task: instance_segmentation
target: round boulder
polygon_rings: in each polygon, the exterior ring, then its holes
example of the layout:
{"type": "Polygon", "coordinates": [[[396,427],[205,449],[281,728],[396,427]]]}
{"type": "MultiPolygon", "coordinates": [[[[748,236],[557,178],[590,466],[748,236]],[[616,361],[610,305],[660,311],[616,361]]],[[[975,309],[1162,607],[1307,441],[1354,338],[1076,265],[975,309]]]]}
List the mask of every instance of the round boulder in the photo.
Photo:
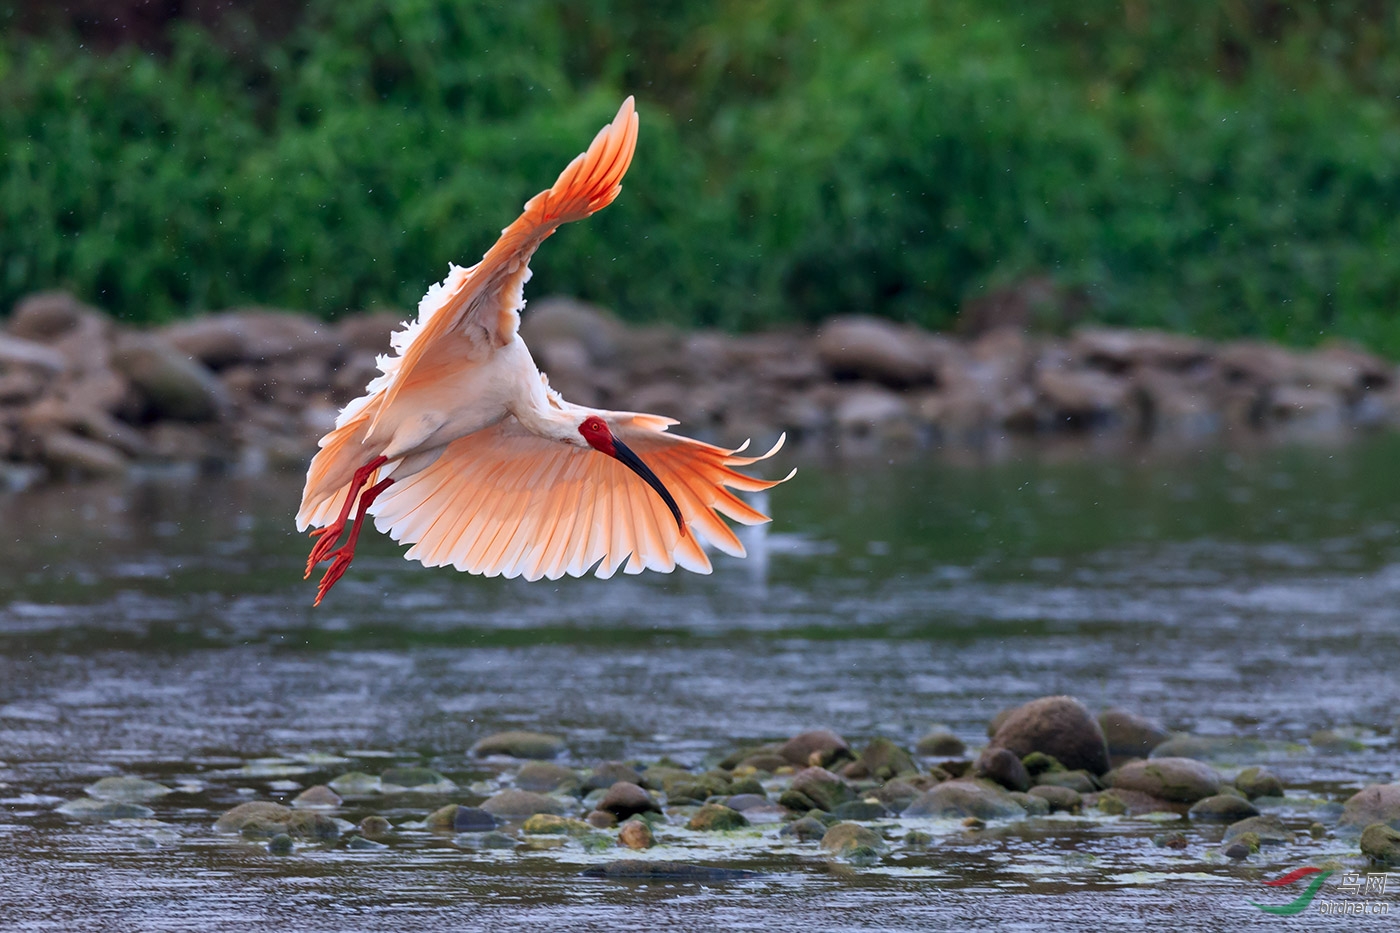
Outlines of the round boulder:
{"type": "Polygon", "coordinates": [[[1400,829],[1400,783],[1369,785],[1347,800],[1340,821],[1343,826],[1362,828],[1374,823],[1384,823],[1395,829],[1400,829]]]}
{"type": "Polygon", "coordinates": [[[504,819],[524,818],[539,813],[563,814],[567,809],[565,803],[556,798],[532,792],[515,789],[507,789],[499,792],[482,803],[481,808],[493,816],[504,819]]]}
{"type": "Polygon", "coordinates": [[[1167,801],[1191,803],[1220,793],[1222,778],[1215,769],[1202,762],[1186,758],[1156,758],[1148,760],[1134,760],[1105,776],[1110,787],[1142,792],[1167,801]]]}
{"type": "Polygon", "coordinates": [[[1155,747],[1169,738],[1169,733],[1158,724],[1148,719],[1119,708],[1109,708],[1099,715],[1098,721],[1105,738],[1110,755],[1117,757],[1147,757],[1155,747]]]}
{"type": "Polygon", "coordinates": [[[956,818],[973,817],[981,819],[1020,818],[1026,815],[1024,808],[1002,788],[988,781],[957,779],[940,784],[921,795],[902,813],[902,817],[947,817],[956,818]]]}
{"type": "Polygon", "coordinates": [[[655,799],[645,790],[635,783],[620,780],[611,786],[597,805],[596,809],[610,813],[621,821],[642,813],[662,813],[661,808],[655,799]]]}
{"type": "Polygon", "coordinates": [[[1051,696],[1035,700],[1014,709],[992,736],[988,748],[1007,748],[1019,758],[1037,751],[1053,756],[1068,770],[1084,769],[1100,775],[1109,769],[1108,748],[1101,728],[1081,702],[1068,696],[1051,696]]]}

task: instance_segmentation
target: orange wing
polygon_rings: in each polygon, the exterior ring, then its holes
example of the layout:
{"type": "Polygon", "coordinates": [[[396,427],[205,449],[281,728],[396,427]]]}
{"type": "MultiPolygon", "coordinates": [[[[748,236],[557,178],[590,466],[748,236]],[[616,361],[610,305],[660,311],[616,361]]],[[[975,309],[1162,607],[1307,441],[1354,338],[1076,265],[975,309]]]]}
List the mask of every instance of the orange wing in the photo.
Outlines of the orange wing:
{"type": "Polygon", "coordinates": [[[490,347],[504,346],[515,336],[523,303],[523,287],[529,276],[528,262],[540,244],[562,224],[587,217],[611,203],[620,192],[621,182],[634,154],[639,125],[632,97],[626,98],[612,123],[600,130],[587,150],[570,163],[550,188],[529,199],[521,216],[502,232],[501,236],[476,266],[465,270],[454,268],[441,287],[433,288],[420,306],[418,323],[412,326],[400,358],[389,373],[384,398],[368,429],[372,433],[382,412],[387,410],[419,361],[437,340],[458,328],[490,347]]]}
{"type": "Polygon", "coordinates": [[[432,466],[387,488],[371,509],[377,529],[413,546],[405,556],[431,566],[453,565],[460,570],[492,576],[558,579],[561,575],[581,576],[597,563],[597,576],[607,579],[622,565],[628,574],[650,569],[668,572],[678,565],[705,574],[712,568],[697,536],[730,555],[743,556],[745,548],[717,512],[746,525],[770,520],[728,490],[763,490],[783,482],[756,479],[730,469],[762,460],[779,450],[782,439],[763,457],[738,457],[731,451],[663,431],[668,419],[625,413],[607,413],[614,432],[649,465],[673,495],[692,534],[682,535],[662,499],[628,468],[602,453],[538,438],[512,419],[452,442],[432,466]]]}

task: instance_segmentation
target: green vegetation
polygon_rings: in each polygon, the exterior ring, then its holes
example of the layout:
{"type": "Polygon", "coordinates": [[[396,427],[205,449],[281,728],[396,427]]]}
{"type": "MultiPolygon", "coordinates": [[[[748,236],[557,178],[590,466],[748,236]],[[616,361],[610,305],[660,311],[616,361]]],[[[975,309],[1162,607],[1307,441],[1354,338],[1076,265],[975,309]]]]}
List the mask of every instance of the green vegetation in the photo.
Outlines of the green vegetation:
{"type": "Polygon", "coordinates": [[[667,11],[636,0],[480,2],[313,0],[277,35],[171,20],[153,43],[92,51],[63,28],[6,28],[0,57],[0,308],[32,289],[65,286],[131,320],[154,320],[247,302],[306,308],[329,317],[380,303],[409,308],[450,262],[472,263],[530,194],[545,186],[630,92],[637,94],[644,131],[623,198],[597,218],[562,232],[537,259],[534,295],[568,291],[613,307],[628,319],[747,328],[862,311],[948,327],[961,303],[989,288],[1043,273],[1084,296],[1094,319],[1222,336],[1254,334],[1307,343],[1335,333],[1400,355],[1400,14],[1365,0],[1293,7],[1262,0],[1153,4],[1137,0],[1052,2],[712,0],[667,11]]]}

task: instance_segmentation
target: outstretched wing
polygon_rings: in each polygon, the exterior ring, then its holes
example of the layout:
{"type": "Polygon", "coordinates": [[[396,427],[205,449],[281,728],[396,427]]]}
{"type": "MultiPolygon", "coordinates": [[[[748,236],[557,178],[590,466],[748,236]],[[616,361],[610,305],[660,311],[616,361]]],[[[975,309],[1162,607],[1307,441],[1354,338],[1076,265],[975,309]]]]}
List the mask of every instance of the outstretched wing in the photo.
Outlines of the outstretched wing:
{"type": "Polygon", "coordinates": [[[574,159],[550,188],[529,199],[521,216],[507,228],[478,264],[468,270],[454,267],[445,281],[431,289],[420,304],[418,321],[395,336],[395,346],[402,356],[385,367],[384,398],[369,427],[370,434],[429,349],[444,336],[458,329],[482,347],[502,347],[516,334],[523,300],[522,289],[529,276],[528,262],[539,245],[562,224],[587,217],[611,203],[619,193],[621,180],[632,160],[639,126],[632,96],[626,98],[612,123],[600,130],[587,150],[574,159]]]}
{"type": "Polygon", "coordinates": [[[607,419],[615,434],[646,462],[671,492],[690,532],[682,536],[665,502],[631,470],[605,454],[538,438],[512,419],[452,442],[433,465],[389,487],[371,507],[377,529],[412,546],[405,556],[431,566],[454,565],[457,569],[492,576],[558,579],[561,575],[581,576],[596,564],[598,577],[609,578],[620,566],[629,574],[648,569],[669,572],[676,566],[707,574],[712,566],[697,537],[736,557],[745,554],[742,544],[719,514],[748,525],[770,520],[729,491],[768,489],[780,482],[757,479],[734,471],[776,453],[782,441],[762,457],[737,457],[735,452],[664,431],[668,420],[646,415],[610,412],[607,419]]]}

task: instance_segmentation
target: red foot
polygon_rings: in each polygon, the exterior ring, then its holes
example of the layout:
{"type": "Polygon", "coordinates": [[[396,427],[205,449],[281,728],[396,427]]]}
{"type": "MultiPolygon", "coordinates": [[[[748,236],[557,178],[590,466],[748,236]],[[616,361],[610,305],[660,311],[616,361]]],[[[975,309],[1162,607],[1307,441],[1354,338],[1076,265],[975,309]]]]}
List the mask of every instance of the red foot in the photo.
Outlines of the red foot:
{"type": "Polygon", "coordinates": [[[309,577],[313,566],[328,558],[335,558],[320,582],[314,605],[318,605],[329,591],[348,569],[353,559],[356,545],[367,510],[380,493],[395,481],[391,478],[385,478],[361,494],[361,489],[375,471],[386,462],[385,456],[379,456],[356,471],[339,515],[335,521],[323,528],[312,531],[312,536],[318,539],[309,556],[305,576],[309,577]],[[333,550],[334,546],[345,526],[346,518],[358,497],[358,506],[350,532],[344,545],[333,550]]]}
{"type": "Polygon", "coordinates": [[[360,496],[358,510],[345,545],[333,552],[334,560],[320,582],[314,606],[318,605],[329,591],[348,569],[353,559],[356,545],[368,507],[380,493],[395,481],[391,478],[386,478],[367,490],[360,496]]]}
{"type": "Polygon", "coordinates": [[[344,530],[346,521],[358,495],[371,474],[386,462],[387,458],[381,455],[358,469],[353,475],[347,495],[337,518],[330,524],[310,532],[311,537],[318,539],[309,556],[303,579],[308,579],[314,567],[329,556],[336,542],[344,530]]]}

